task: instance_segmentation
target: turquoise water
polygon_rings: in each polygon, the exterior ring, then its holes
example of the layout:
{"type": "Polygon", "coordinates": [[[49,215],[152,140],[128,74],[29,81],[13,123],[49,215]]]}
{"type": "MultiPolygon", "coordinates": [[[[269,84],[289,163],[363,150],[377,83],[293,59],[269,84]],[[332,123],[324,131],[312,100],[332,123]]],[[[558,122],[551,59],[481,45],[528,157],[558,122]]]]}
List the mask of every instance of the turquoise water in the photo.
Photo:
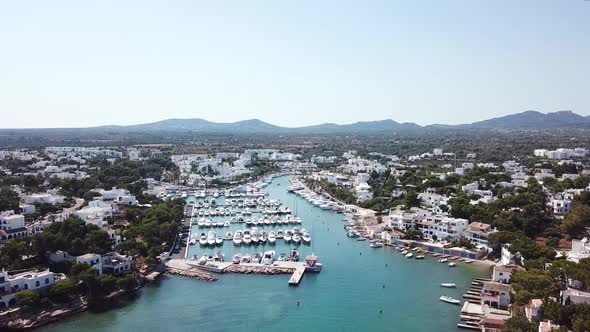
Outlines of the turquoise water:
{"type": "MultiPolygon", "coordinates": [[[[468,287],[473,277],[487,275],[487,269],[472,265],[458,264],[457,268],[450,268],[428,257],[422,261],[407,259],[391,248],[371,249],[367,243],[348,239],[345,235],[340,215],[317,208],[296,195],[287,192],[288,177],[276,178],[266,189],[272,198],[281,200],[302,217],[303,227],[312,232],[312,246],[301,245],[298,249],[302,257],[314,251],[325,266],[320,274],[306,274],[298,287],[288,287],[288,275],[271,276],[220,274],[218,282],[210,283],[179,277],[165,276],[158,285],[144,288],[137,299],[126,306],[103,313],[86,313],[61,323],[42,328],[42,331],[248,331],[457,331],[456,326],[460,307],[440,302],[438,298],[443,294],[459,298],[468,287]],[[451,281],[456,282],[458,289],[441,289],[438,284],[451,281]]],[[[277,246],[234,248],[233,243],[227,241],[220,249],[205,250],[198,245],[191,247],[191,254],[211,253],[221,249],[229,260],[234,251],[257,252],[270,249],[287,253],[290,246],[277,239],[277,246]]],[[[242,225],[232,225],[231,231],[246,228],[242,225]]],[[[224,235],[228,228],[217,228],[224,235]]],[[[295,227],[282,225],[274,229],[295,227]]],[[[263,227],[268,232],[272,227],[263,227]]]]}

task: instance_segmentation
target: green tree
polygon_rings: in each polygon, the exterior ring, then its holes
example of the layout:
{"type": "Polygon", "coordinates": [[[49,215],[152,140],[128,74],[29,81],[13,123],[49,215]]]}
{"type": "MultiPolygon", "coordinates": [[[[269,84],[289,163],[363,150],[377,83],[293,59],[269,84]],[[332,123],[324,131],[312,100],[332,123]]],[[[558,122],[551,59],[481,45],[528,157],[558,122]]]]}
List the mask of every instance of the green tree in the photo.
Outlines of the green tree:
{"type": "Polygon", "coordinates": [[[117,288],[118,288],[125,291],[130,291],[136,288],[138,284],[137,283],[136,279],[130,274],[126,274],[117,279],[117,288]]]}
{"type": "Polygon", "coordinates": [[[72,279],[67,279],[63,280],[58,280],[56,283],[49,287],[48,292],[49,296],[54,300],[60,302],[66,302],[70,300],[72,295],[74,295],[76,291],[76,285],[72,279]]]}
{"type": "Polygon", "coordinates": [[[17,292],[15,296],[17,303],[23,306],[30,308],[36,308],[39,306],[40,302],[40,297],[38,292],[31,290],[24,290],[17,292]]]}
{"type": "Polygon", "coordinates": [[[17,193],[10,188],[8,187],[2,187],[0,190],[0,211],[12,210],[17,211],[19,208],[19,203],[20,199],[17,193]]]}

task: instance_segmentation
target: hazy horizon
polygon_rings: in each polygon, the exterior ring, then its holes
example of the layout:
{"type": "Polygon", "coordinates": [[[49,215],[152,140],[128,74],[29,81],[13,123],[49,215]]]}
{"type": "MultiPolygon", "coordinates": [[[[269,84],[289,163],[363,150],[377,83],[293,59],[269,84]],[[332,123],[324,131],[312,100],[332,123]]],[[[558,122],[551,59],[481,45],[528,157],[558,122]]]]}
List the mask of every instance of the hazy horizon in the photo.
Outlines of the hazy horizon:
{"type": "Polygon", "coordinates": [[[172,118],[200,118],[215,122],[233,122],[250,119],[258,119],[278,126],[295,127],[325,123],[341,124],[389,119],[423,125],[468,123],[531,110],[548,113],[567,109],[584,116],[590,115],[590,100],[583,89],[590,84],[590,39],[590,2],[541,0],[480,2],[457,0],[444,2],[429,0],[418,6],[390,1],[350,2],[311,2],[230,1],[222,3],[175,1],[164,3],[145,1],[87,3],[74,1],[38,2],[33,6],[27,1],[0,3],[0,41],[4,48],[0,55],[0,128],[71,128],[149,123],[172,118]]]}

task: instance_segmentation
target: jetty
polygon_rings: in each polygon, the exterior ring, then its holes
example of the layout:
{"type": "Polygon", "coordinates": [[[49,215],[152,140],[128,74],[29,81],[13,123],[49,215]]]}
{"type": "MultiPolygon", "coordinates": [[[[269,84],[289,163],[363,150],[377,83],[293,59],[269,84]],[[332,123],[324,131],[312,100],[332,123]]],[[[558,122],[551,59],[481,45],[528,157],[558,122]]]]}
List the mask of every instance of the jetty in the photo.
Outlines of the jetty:
{"type": "Polygon", "coordinates": [[[172,259],[166,263],[168,273],[181,275],[191,277],[202,280],[212,281],[217,280],[210,273],[262,274],[265,275],[291,274],[288,283],[291,286],[296,286],[300,283],[305,272],[321,272],[321,264],[317,263],[317,257],[313,256],[309,256],[306,262],[280,261],[276,261],[270,265],[255,263],[246,263],[234,264],[231,262],[209,262],[205,264],[200,264],[196,261],[190,260],[172,259]]]}

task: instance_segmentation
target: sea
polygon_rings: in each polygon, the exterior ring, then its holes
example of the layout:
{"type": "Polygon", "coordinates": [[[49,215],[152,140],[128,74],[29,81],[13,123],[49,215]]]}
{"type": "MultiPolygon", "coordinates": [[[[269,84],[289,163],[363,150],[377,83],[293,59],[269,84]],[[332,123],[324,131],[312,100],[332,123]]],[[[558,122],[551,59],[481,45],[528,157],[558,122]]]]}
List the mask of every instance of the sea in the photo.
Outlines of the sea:
{"type": "MultiPolygon", "coordinates": [[[[135,298],[116,308],[100,313],[88,312],[38,329],[45,332],[100,331],[277,331],[285,332],[318,331],[460,331],[456,326],[461,306],[440,302],[439,297],[444,294],[459,299],[469,287],[473,278],[489,276],[489,268],[476,264],[457,263],[457,267],[451,268],[428,256],[423,260],[408,259],[391,247],[369,248],[369,242],[348,238],[344,229],[343,215],[317,207],[295,194],[288,192],[289,176],[274,178],[264,190],[270,194],[266,198],[280,200],[302,219],[302,224],[258,227],[266,231],[298,227],[307,229],[311,234],[311,244],[296,246],[302,259],[313,252],[324,266],[320,274],[306,273],[298,287],[288,286],[289,275],[259,275],[219,274],[217,282],[207,282],[175,276],[165,276],[155,285],[142,288],[135,298]],[[458,285],[455,289],[440,288],[442,282],[453,282],[458,285]]],[[[275,245],[235,247],[230,240],[215,249],[206,249],[198,245],[190,246],[189,256],[223,252],[228,261],[236,252],[251,253],[273,250],[287,254],[293,246],[278,239],[275,245]]],[[[217,228],[220,234],[246,228],[245,224],[233,224],[226,228],[217,228]]],[[[192,232],[204,232],[194,225],[192,232]]],[[[228,219],[228,217],[215,217],[214,221],[228,219]]],[[[197,199],[189,196],[188,201],[197,199]]]]}

